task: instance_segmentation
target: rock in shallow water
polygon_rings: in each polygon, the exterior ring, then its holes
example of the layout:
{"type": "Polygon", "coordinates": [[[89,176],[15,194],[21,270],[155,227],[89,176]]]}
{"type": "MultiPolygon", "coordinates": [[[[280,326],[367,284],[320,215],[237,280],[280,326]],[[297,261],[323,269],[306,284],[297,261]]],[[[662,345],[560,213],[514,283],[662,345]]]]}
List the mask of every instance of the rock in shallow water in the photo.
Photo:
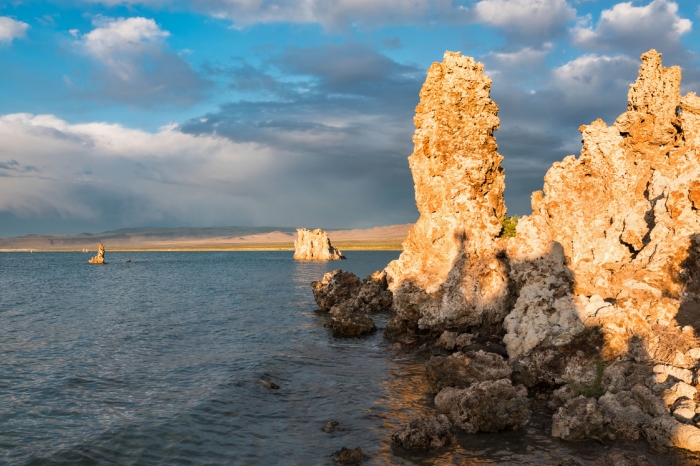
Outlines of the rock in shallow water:
{"type": "Polygon", "coordinates": [[[342,446],[341,450],[335,452],[333,456],[336,463],[349,466],[360,465],[364,461],[365,457],[361,448],[349,449],[342,446]]]}
{"type": "Polygon", "coordinates": [[[89,261],[90,264],[104,264],[105,262],[104,256],[105,254],[105,246],[101,243],[99,243],[98,248],[98,252],[96,256],[92,257],[89,261]]]}
{"type": "Polygon", "coordinates": [[[317,260],[321,261],[346,259],[344,255],[337,249],[332,246],[325,231],[318,229],[311,231],[304,228],[297,229],[297,238],[294,243],[295,247],[294,260],[317,260]]]}
{"type": "Polygon", "coordinates": [[[496,380],[510,377],[512,370],[501,355],[493,353],[487,353],[482,351],[464,353],[458,352],[448,357],[440,357],[432,358],[426,365],[427,379],[431,389],[435,394],[445,387],[465,388],[473,383],[490,380],[496,380]]]}
{"type": "Polygon", "coordinates": [[[502,379],[476,383],[465,389],[445,388],[435,397],[435,403],[440,409],[449,411],[455,425],[469,433],[482,432],[496,432],[507,429],[518,429],[528,424],[531,414],[530,401],[527,397],[527,389],[521,385],[514,387],[509,379],[502,379]]]}
{"type": "Polygon", "coordinates": [[[331,316],[331,321],[326,324],[327,327],[332,329],[334,336],[341,337],[355,337],[372,333],[377,330],[373,321],[369,316],[357,302],[359,298],[345,300],[334,306],[330,312],[331,316]]]}
{"type": "Polygon", "coordinates": [[[451,444],[455,442],[455,438],[450,421],[445,415],[439,415],[436,417],[425,417],[412,419],[407,425],[392,435],[392,441],[396,444],[408,450],[430,450],[440,448],[451,444]]]}
{"type": "Polygon", "coordinates": [[[357,295],[362,287],[362,283],[358,277],[350,272],[343,271],[339,269],[325,274],[321,281],[315,281],[311,283],[312,291],[319,310],[328,311],[334,306],[344,301],[357,295]]]}

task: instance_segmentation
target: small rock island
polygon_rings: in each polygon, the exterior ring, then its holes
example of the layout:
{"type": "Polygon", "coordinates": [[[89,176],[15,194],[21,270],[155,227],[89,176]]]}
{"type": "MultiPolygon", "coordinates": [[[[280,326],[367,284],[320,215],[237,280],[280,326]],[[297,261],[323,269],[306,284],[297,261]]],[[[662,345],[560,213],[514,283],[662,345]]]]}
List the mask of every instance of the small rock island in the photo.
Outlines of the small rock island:
{"type": "Polygon", "coordinates": [[[347,259],[337,248],[332,246],[326,232],[321,229],[316,229],[312,231],[305,228],[297,229],[298,236],[294,243],[295,247],[294,260],[316,260],[321,261],[347,259]]]}
{"type": "Polygon", "coordinates": [[[89,261],[90,264],[104,264],[105,262],[104,256],[105,252],[105,248],[103,244],[99,242],[98,248],[98,252],[96,256],[92,257],[89,261]]]}

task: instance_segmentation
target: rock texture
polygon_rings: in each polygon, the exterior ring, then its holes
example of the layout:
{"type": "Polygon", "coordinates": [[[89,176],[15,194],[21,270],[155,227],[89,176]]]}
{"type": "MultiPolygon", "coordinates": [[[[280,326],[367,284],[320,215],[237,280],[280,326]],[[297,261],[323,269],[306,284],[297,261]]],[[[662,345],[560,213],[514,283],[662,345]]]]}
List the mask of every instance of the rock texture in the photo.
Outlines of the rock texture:
{"type": "Polygon", "coordinates": [[[104,256],[105,254],[105,248],[103,244],[99,242],[98,248],[98,252],[96,256],[92,257],[89,261],[90,264],[104,264],[105,262],[104,256]]]}
{"type": "Polygon", "coordinates": [[[295,249],[294,260],[316,260],[321,261],[345,259],[347,258],[337,249],[332,246],[325,231],[318,229],[311,231],[305,228],[297,229],[297,238],[294,243],[295,249]]]}
{"type": "Polygon", "coordinates": [[[527,397],[527,389],[521,385],[514,387],[509,379],[501,379],[476,383],[465,389],[445,388],[435,397],[435,404],[442,410],[449,411],[456,426],[469,433],[482,432],[495,432],[507,429],[517,429],[526,426],[531,416],[530,401],[527,397]]]}
{"type": "Polygon", "coordinates": [[[500,355],[493,353],[487,353],[482,351],[464,353],[457,352],[448,357],[437,357],[430,360],[426,366],[426,372],[428,383],[432,391],[436,393],[446,387],[465,388],[476,382],[488,380],[496,380],[510,377],[512,369],[500,355]]]}
{"type": "Polygon", "coordinates": [[[499,127],[498,107],[490,98],[491,80],[482,74],[483,65],[458,53],[446,52],[442,63],[433,63],[421,90],[415,118],[414,153],[408,158],[415,185],[416,203],[421,216],[403,243],[403,251],[399,259],[389,264],[387,270],[390,288],[394,294],[394,305],[398,319],[416,322],[423,329],[442,329],[502,320],[507,312],[507,266],[499,256],[494,243],[501,230],[501,220],[507,211],[503,200],[504,174],[493,133],[499,127]]]}
{"type": "Polygon", "coordinates": [[[386,273],[377,271],[367,277],[362,281],[352,273],[339,270],[335,270],[325,274],[321,281],[312,282],[311,287],[319,310],[328,311],[333,318],[325,325],[332,329],[335,336],[344,337],[354,337],[371,333],[376,331],[376,326],[368,313],[391,309],[393,297],[387,286],[386,273]]]}
{"type": "Polygon", "coordinates": [[[439,415],[435,417],[426,417],[413,419],[405,426],[392,435],[392,441],[397,444],[408,450],[428,450],[440,448],[454,443],[456,439],[452,430],[452,426],[448,418],[444,415],[439,415]]]}

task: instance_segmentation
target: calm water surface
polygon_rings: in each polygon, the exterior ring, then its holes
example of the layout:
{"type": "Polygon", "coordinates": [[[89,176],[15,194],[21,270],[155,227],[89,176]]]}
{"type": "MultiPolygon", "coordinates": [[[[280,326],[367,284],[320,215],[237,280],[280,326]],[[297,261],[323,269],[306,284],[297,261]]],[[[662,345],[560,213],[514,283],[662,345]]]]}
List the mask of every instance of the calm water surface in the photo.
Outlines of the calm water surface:
{"type": "MultiPolygon", "coordinates": [[[[334,339],[323,325],[327,317],[318,313],[308,284],[338,266],[364,277],[399,256],[397,252],[348,252],[348,261],[325,263],[294,262],[290,252],[107,253],[107,266],[87,265],[88,253],[0,254],[0,464],[246,464],[332,465],[331,454],[342,447],[362,447],[369,457],[367,464],[552,464],[574,457],[584,464],[596,464],[608,447],[596,443],[566,444],[550,437],[545,415],[537,416],[526,430],[492,435],[460,435],[460,444],[433,456],[410,455],[390,448],[390,432],[416,412],[425,412],[433,406],[425,391],[424,367],[409,356],[388,350],[381,333],[361,339],[334,339]],[[346,431],[327,434],[320,429],[329,420],[338,420],[346,431]],[[262,381],[274,381],[281,389],[269,390],[262,381]]],[[[380,330],[390,315],[373,316],[380,330]]],[[[618,446],[630,450],[643,450],[641,443],[618,446]]]]}

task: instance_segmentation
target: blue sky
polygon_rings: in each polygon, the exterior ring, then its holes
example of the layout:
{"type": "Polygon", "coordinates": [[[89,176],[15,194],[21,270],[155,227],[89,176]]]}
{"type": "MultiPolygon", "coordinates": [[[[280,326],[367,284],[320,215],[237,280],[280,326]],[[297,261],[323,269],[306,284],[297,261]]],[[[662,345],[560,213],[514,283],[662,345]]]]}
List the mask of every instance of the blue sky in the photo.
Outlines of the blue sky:
{"type": "Polygon", "coordinates": [[[653,47],[662,52],[664,64],[683,67],[683,92],[700,91],[699,36],[700,9],[696,1],[518,0],[58,0],[0,0],[0,237],[34,233],[72,233],[144,226],[275,225],[335,228],[366,227],[416,221],[413,186],[406,159],[412,150],[413,113],[426,69],[448,49],[478,58],[494,82],[491,95],[500,107],[501,128],[496,134],[506,170],[506,201],[510,214],[528,214],[530,193],[541,188],[543,175],[551,163],[580,150],[578,127],[601,117],[609,124],[625,110],[628,85],[635,80],[641,53],[653,47]]]}

